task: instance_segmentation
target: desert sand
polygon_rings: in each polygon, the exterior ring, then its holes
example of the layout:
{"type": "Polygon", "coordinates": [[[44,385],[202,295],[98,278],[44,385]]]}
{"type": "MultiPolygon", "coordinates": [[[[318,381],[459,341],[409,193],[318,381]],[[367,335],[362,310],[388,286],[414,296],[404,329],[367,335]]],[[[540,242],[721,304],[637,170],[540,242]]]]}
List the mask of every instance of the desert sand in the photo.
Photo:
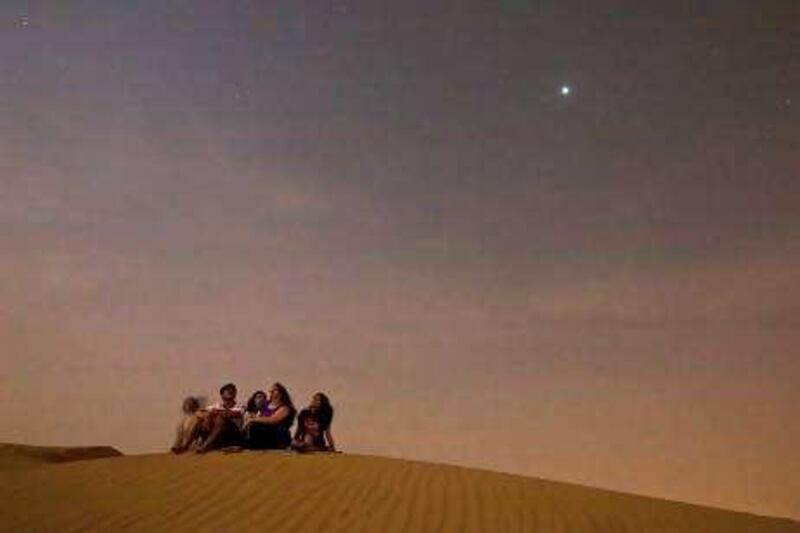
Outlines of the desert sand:
{"type": "Polygon", "coordinates": [[[114,448],[105,446],[83,447],[48,447],[30,446],[15,444],[0,444],[0,471],[11,468],[25,467],[45,463],[59,463],[108,457],[122,456],[123,454],[114,448]]]}
{"type": "Polygon", "coordinates": [[[301,531],[526,531],[551,533],[574,532],[588,533],[607,532],[655,533],[660,532],[715,533],[800,532],[800,523],[780,518],[765,517],[551,481],[446,465],[351,454],[299,455],[282,452],[252,452],[173,456],[165,454],[122,456],[112,448],[42,448],[0,444],[0,529],[4,531],[301,531]]]}

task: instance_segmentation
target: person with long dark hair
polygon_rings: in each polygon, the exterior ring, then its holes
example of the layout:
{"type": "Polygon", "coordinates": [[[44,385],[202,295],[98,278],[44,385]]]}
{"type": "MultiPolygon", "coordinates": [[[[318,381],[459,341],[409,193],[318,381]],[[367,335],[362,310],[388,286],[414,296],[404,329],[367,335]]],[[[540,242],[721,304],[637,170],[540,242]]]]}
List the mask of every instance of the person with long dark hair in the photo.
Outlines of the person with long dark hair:
{"type": "MultiPolygon", "coordinates": [[[[262,405],[257,414],[248,415],[244,423],[243,432],[246,447],[253,449],[287,449],[291,442],[290,429],[294,421],[296,411],[289,392],[282,383],[274,383],[268,392],[266,403],[262,405]]],[[[255,409],[256,392],[253,397],[255,409]]]]}
{"type": "Polygon", "coordinates": [[[302,410],[298,416],[298,423],[291,446],[294,450],[299,452],[322,451],[336,452],[335,444],[331,430],[334,410],[327,395],[321,392],[313,394],[312,400],[308,408],[302,410]]]}
{"type": "Polygon", "coordinates": [[[250,418],[254,418],[260,416],[267,416],[271,413],[268,404],[266,392],[259,390],[254,392],[248,400],[245,408],[244,419],[245,425],[250,418]]]}

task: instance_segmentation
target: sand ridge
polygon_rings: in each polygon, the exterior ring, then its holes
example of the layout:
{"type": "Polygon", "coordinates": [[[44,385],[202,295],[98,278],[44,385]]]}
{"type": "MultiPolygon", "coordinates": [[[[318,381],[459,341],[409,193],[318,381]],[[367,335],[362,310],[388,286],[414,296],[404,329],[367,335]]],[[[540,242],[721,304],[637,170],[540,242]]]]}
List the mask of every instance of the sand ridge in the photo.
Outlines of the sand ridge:
{"type": "Polygon", "coordinates": [[[0,487],[0,531],[116,531],[272,531],[523,531],[552,533],[645,532],[737,533],[784,532],[800,533],[800,523],[784,519],[759,516],[533,478],[446,465],[351,454],[319,454],[301,455],[284,452],[248,452],[229,454],[215,452],[203,456],[140,455],[41,465],[34,468],[15,468],[0,472],[4,479],[0,487]]]}
{"type": "Polygon", "coordinates": [[[0,470],[11,468],[26,467],[43,464],[54,463],[60,463],[87,460],[110,457],[122,456],[123,454],[114,448],[107,446],[75,447],[49,447],[4,443],[0,443],[0,470]]]}

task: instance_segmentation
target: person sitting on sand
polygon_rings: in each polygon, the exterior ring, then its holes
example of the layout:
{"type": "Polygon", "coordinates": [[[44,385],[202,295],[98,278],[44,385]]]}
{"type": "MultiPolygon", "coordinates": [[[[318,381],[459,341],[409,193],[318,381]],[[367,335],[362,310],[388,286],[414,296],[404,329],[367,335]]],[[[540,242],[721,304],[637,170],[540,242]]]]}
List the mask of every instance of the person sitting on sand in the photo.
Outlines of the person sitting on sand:
{"type": "Polygon", "coordinates": [[[331,426],[334,410],[327,395],[321,392],[316,392],[308,408],[302,410],[298,416],[298,423],[291,447],[298,452],[323,451],[336,452],[335,444],[331,432],[331,426]]]}
{"type": "Polygon", "coordinates": [[[268,417],[271,413],[267,399],[267,394],[261,390],[253,392],[247,403],[243,415],[243,427],[248,427],[248,421],[253,418],[262,417],[268,417]]]}
{"type": "Polygon", "coordinates": [[[204,420],[204,428],[207,435],[197,452],[202,453],[217,448],[241,445],[241,431],[243,423],[244,407],[236,402],[237,388],[233,383],[229,383],[220,388],[220,401],[207,408],[208,415],[204,420]]]}
{"type": "MultiPolygon", "coordinates": [[[[252,449],[285,449],[289,447],[291,439],[289,430],[295,418],[296,410],[287,389],[280,383],[276,383],[269,389],[268,400],[259,414],[254,416],[250,415],[246,419],[243,430],[245,446],[252,449]]],[[[257,392],[253,399],[255,400],[257,392]]]]}
{"type": "Polygon", "coordinates": [[[227,383],[220,388],[220,401],[204,409],[198,410],[185,425],[184,440],[171,450],[175,453],[182,453],[199,441],[199,445],[193,450],[198,453],[203,453],[214,449],[241,445],[241,431],[244,408],[236,402],[237,389],[233,383],[227,383]]]}
{"type": "Polygon", "coordinates": [[[200,401],[194,397],[188,397],[183,400],[182,409],[185,418],[178,424],[175,441],[171,449],[174,453],[182,449],[184,441],[190,442],[188,439],[195,421],[195,415],[201,408],[200,401]]]}

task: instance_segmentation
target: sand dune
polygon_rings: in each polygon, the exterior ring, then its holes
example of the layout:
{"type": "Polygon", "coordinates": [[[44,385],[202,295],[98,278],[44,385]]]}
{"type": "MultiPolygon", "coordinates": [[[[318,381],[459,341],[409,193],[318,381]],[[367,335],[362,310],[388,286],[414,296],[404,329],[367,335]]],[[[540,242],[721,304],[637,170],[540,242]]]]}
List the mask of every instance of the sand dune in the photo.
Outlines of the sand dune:
{"type": "Polygon", "coordinates": [[[214,453],[203,456],[140,455],[58,463],[35,461],[0,471],[0,528],[4,531],[113,531],[124,529],[139,531],[406,531],[530,531],[551,533],[574,532],[626,532],[645,533],[668,532],[713,533],[800,532],[800,523],[778,518],[769,518],[531,478],[444,465],[357,455],[293,455],[282,452],[246,452],[235,454],[214,453]]]}
{"type": "Polygon", "coordinates": [[[0,443],[0,469],[24,467],[45,463],[59,463],[111,457],[122,456],[121,452],[111,447],[104,446],[82,447],[47,447],[0,443]]]}

